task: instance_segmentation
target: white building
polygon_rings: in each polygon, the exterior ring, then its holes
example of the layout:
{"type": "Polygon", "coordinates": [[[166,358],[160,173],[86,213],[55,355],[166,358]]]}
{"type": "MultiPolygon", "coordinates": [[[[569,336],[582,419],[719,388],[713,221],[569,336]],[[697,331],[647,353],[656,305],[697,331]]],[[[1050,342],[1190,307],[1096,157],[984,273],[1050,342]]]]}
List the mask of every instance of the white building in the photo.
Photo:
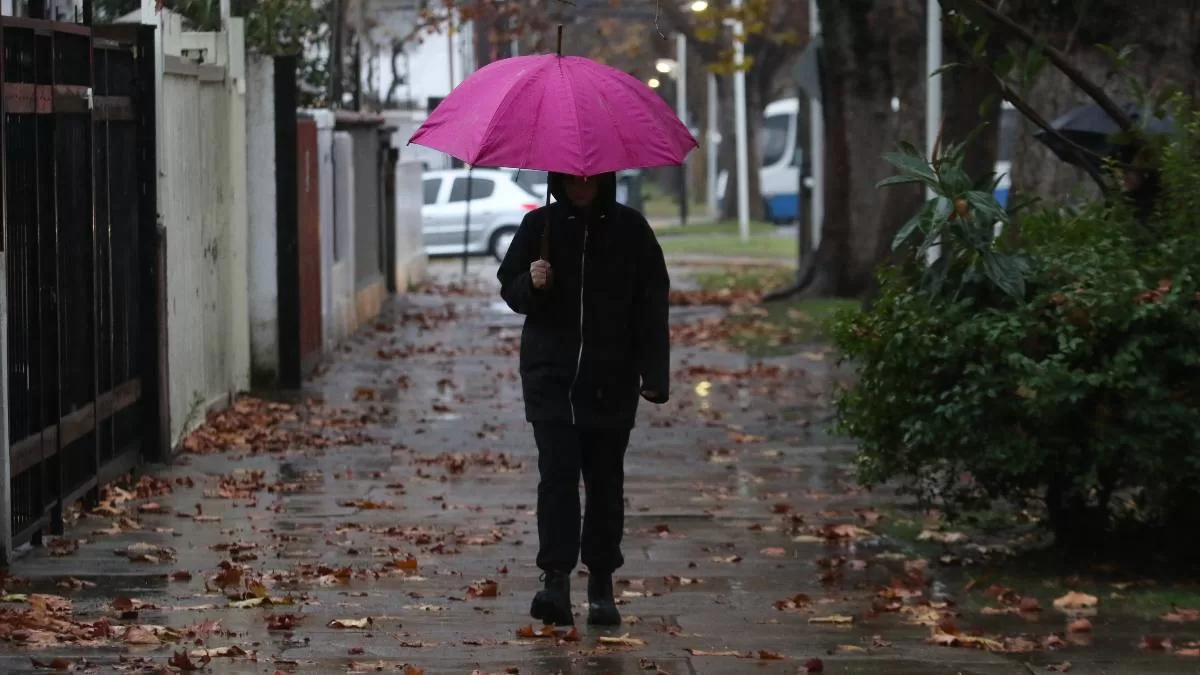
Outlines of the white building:
{"type": "Polygon", "coordinates": [[[369,31],[370,41],[374,47],[375,66],[369,69],[364,63],[364,77],[374,77],[373,88],[383,96],[392,85],[391,44],[398,39],[406,40],[405,52],[399,58],[396,70],[401,77],[393,98],[400,107],[425,109],[430,98],[444,97],[476,69],[475,32],[472,22],[460,23],[458,16],[451,17],[448,10],[439,8],[440,15],[434,28],[418,27],[419,16],[412,0],[364,0],[368,14],[377,22],[369,31]]]}

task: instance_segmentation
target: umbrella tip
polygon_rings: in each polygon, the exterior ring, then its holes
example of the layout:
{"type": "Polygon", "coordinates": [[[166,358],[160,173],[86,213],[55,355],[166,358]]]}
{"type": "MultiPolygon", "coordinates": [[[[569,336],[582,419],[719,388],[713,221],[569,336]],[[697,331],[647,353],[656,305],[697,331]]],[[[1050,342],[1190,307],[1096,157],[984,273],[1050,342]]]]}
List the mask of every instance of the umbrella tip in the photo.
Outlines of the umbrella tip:
{"type": "Polygon", "coordinates": [[[561,57],[563,54],[563,25],[559,24],[557,27],[557,55],[561,57]]]}

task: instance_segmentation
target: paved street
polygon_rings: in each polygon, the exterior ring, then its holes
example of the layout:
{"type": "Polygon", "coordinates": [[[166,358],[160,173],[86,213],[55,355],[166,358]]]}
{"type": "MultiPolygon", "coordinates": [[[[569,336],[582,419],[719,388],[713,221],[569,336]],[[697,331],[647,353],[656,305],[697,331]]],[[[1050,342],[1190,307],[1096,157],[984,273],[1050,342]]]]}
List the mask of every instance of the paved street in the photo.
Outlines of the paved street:
{"type": "MultiPolygon", "coordinates": [[[[71,527],[67,539],[18,560],[5,587],[13,602],[35,604],[34,592],[69,597],[74,613],[59,612],[58,636],[33,630],[8,636],[0,672],[20,672],[57,657],[138,672],[201,664],[212,649],[211,672],[606,673],[797,673],[822,661],[825,673],[1023,674],[1026,660],[1044,664],[1074,658],[1039,654],[1020,660],[984,651],[928,645],[919,612],[867,612],[882,587],[927,614],[938,587],[873,532],[876,512],[845,464],[849,449],[827,437],[831,358],[818,348],[765,365],[717,349],[677,348],[674,402],[660,409],[644,408],[628,459],[626,565],[617,578],[627,624],[618,630],[579,629],[556,637],[519,636],[538,579],[534,514],[536,466],[531,435],[523,421],[515,359],[520,320],[500,305],[485,281],[478,290],[458,289],[394,300],[374,327],[347,344],[296,400],[274,403],[246,398],[195,436],[177,463],[117,492],[71,527]]],[[[1166,672],[1131,649],[1121,659],[1126,672],[1166,672]]],[[[574,584],[576,603],[584,601],[582,576],[574,584]]],[[[1075,672],[1119,672],[1103,667],[1075,672]]]]}

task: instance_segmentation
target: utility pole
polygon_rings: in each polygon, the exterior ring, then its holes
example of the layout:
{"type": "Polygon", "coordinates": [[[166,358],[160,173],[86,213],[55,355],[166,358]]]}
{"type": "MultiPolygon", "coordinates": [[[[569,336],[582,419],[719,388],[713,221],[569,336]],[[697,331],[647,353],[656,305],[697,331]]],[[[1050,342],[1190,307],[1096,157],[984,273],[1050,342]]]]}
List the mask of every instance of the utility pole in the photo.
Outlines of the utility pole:
{"type": "MultiPolygon", "coordinates": [[[[739,232],[743,242],[748,242],[750,237],[749,208],[749,180],[746,96],[746,89],[744,65],[744,25],[739,19],[734,24],[734,46],[735,50],[734,67],[734,104],[735,108],[736,158],[739,232]]],[[[740,11],[744,0],[733,0],[733,8],[740,11]]]]}
{"type": "MultiPolygon", "coordinates": [[[[684,126],[688,128],[687,89],[687,40],[684,32],[676,32],[676,101],[677,115],[684,126]]],[[[686,156],[679,168],[680,177],[679,184],[680,214],[680,226],[686,226],[688,221],[689,198],[688,193],[688,162],[686,156]]]]}
{"type": "MultiPolygon", "coordinates": [[[[942,76],[935,73],[942,67],[942,52],[943,34],[941,6],[938,0],[927,0],[927,75],[926,128],[926,145],[927,155],[932,162],[934,149],[941,125],[942,113],[942,76]]],[[[927,250],[927,261],[931,262],[940,257],[941,249],[940,243],[936,243],[927,250]]],[[[926,198],[931,200],[934,196],[933,190],[926,188],[926,198]]]]}
{"type": "Polygon", "coordinates": [[[333,14],[331,24],[329,67],[329,104],[335,108],[341,108],[343,99],[343,66],[345,0],[333,0],[333,14]]]}

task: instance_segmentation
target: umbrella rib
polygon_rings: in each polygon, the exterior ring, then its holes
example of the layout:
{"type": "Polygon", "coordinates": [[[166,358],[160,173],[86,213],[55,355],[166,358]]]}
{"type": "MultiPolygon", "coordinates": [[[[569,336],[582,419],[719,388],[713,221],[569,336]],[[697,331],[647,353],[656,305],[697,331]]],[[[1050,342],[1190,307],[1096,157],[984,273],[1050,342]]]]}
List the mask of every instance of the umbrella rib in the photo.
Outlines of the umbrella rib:
{"type": "MultiPolygon", "coordinates": [[[[485,129],[476,158],[485,156],[493,144],[491,134],[498,120],[502,119],[504,115],[519,97],[513,94],[523,91],[527,82],[521,80],[508,90],[494,110],[485,129]]],[[[538,100],[537,114],[540,118],[544,98],[538,100]]],[[[527,146],[526,164],[528,162],[528,155],[532,147],[532,138],[527,146]]],[[[543,70],[539,68],[533,72],[540,77],[543,70]]],[[[513,167],[517,168],[527,168],[525,167],[513,167]]]]}
{"type": "MultiPolygon", "coordinates": [[[[579,108],[574,93],[574,88],[573,84],[570,80],[563,72],[562,63],[563,57],[557,57],[555,65],[557,66],[559,75],[568,91],[568,99],[574,113],[576,137],[579,143],[581,149],[585,148],[582,136],[582,126],[579,116],[579,108]]],[[[581,157],[582,166],[578,167],[580,171],[580,175],[585,175],[588,156],[581,157]]]]}
{"type": "Polygon", "coordinates": [[[609,117],[618,136],[621,140],[622,151],[625,156],[625,164],[634,164],[629,161],[629,143],[623,131],[623,126],[617,120],[608,101],[603,92],[597,96],[609,117]]]}

